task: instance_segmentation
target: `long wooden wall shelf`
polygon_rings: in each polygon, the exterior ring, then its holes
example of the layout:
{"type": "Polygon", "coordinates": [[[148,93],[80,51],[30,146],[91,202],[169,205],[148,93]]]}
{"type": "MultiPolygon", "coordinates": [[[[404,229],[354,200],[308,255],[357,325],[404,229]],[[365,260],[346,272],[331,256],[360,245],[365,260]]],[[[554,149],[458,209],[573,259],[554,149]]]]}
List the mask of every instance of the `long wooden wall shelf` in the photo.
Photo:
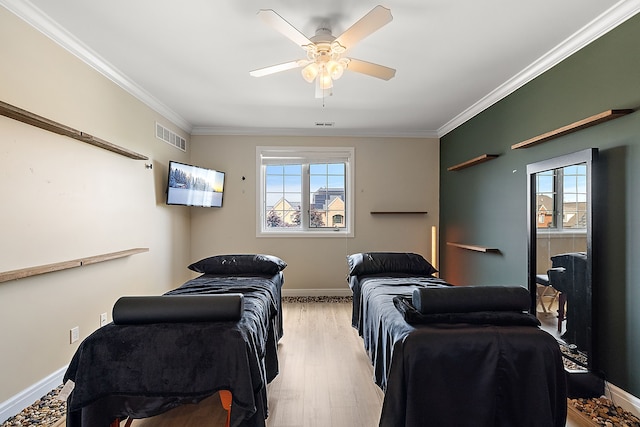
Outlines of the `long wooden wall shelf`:
{"type": "Polygon", "coordinates": [[[421,215],[428,214],[428,212],[426,211],[371,211],[370,214],[373,215],[398,215],[413,214],[417,214],[421,215]]]}
{"type": "Polygon", "coordinates": [[[136,160],[148,160],[148,157],[106,141],[94,136],[48,119],[4,102],[0,100],[0,114],[5,116],[22,122],[57,134],[66,136],[104,149],[124,156],[136,160]]]}
{"type": "Polygon", "coordinates": [[[135,248],[126,250],[104,254],[79,259],[32,267],[4,272],[0,272],[0,283],[4,282],[52,272],[64,270],[89,265],[120,258],[149,251],[149,248],[135,248]]]}
{"type": "Polygon", "coordinates": [[[487,253],[499,253],[500,251],[499,249],[480,246],[474,245],[463,244],[450,242],[447,242],[447,245],[473,251],[487,253]]]}
{"type": "Polygon", "coordinates": [[[499,155],[489,154],[484,154],[464,162],[452,166],[447,169],[449,171],[455,171],[459,170],[492,160],[500,156],[499,155]]]}
{"type": "Polygon", "coordinates": [[[589,117],[559,128],[518,143],[511,146],[512,149],[528,148],[537,144],[545,142],[577,131],[583,129],[611,120],[618,118],[631,113],[635,110],[631,109],[612,109],[589,117]]]}

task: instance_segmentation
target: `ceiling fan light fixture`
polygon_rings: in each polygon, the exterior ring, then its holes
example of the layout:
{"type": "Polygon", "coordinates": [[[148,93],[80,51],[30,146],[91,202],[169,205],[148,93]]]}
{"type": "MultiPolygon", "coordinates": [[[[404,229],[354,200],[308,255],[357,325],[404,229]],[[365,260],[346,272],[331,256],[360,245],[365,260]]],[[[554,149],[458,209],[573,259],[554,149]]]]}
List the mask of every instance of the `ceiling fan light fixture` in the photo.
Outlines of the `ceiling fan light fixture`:
{"type": "Polygon", "coordinates": [[[346,69],[355,72],[386,80],[395,77],[395,69],[372,63],[341,56],[355,44],[390,22],[393,18],[389,9],[378,5],[354,24],[348,28],[338,37],[333,36],[331,30],[327,25],[317,29],[315,36],[309,38],[294,27],[272,9],[262,9],[257,13],[263,21],[272,26],[279,32],[292,41],[306,52],[306,59],[301,59],[252,71],[250,75],[258,77],[299,67],[304,80],[315,85],[317,97],[332,96],[333,81],[341,78],[346,69]]]}
{"type": "Polygon", "coordinates": [[[337,54],[341,54],[345,52],[346,51],[346,47],[342,46],[339,42],[334,40],[331,44],[331,51],[337,54]]]}
{"type": "Polygon", "coordinates": [[[318,81],[321,89],[325,90],[333,87],[333,81],[331,76],[327,69],[327,67],[323,66],[322,66],[319,74],[317,78],[318,81]]]}
{"type": "Polygon", "coordinates": [[[315,61],[315,59],[318,54],[318,50],[316,45],[314,44],[311,44],[303,46],[303,48],[307,53],[307,58],[308,60],[315,61]]]}
{"type": "Polygon", "coordinates": [[[315,98],[325,98],[331,96],[332,96],[332,89],[333,85],[331,80],[329,77],[329,85],[325,87],[323,84],[323,80],[320,75],[319,75],[315,83],[315,98]]]}
{"type": "Polygon", "coordinates": [[[303,77],[308,83],[312,83],[318,74],[319,70],[318,64],[314,62],[313,62],[302,69],[301,73],[303,77]]]}
{"type": "Polygon", "coordinates": [[[332,60],[327,63],[326,67],[328,75],[334,80],[338,79],[343,75],[344,71],[344,66],[338,61],[332,60]]]}

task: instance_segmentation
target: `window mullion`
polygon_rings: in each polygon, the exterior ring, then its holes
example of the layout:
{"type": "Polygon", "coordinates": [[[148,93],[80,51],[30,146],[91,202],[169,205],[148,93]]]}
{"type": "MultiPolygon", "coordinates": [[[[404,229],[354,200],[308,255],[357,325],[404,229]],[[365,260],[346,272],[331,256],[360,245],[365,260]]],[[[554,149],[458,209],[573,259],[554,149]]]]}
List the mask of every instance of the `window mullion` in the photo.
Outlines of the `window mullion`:
{"type": "Polygon", "coordinates": [[[556,176],[556,195],[557,193],[556,201],[557,205],[556,212],[557,224],[556,229],[560,230],[564,230],[564,204],[565,200],[564,191],[564,173],[563,169],[558,169],[556,176]]]}
{"type": "Polygon", "coordinates": [[[309,231],[310,229],[310,187],[310,183],[309,164],[305,162],[302,166],[302,190],[301,201],[302,199],[301,208],[301,226],[304,231],[309,231]]]}

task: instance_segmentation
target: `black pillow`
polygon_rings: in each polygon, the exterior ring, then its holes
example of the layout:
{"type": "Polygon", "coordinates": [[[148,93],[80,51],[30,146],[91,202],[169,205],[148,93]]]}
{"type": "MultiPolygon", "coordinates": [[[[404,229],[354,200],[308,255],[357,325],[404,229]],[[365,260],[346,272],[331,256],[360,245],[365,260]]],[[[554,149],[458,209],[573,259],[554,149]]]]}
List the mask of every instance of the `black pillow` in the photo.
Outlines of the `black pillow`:
{"type": "Polygon", "coordinates": [[[419,254],[403,252],[367,252],[348,255],[347,260],[349,267],[349,276],[368,275],[386,273],[401,273],[430,276],[438,271],[419,254]]]}
{"type": "Polygon", "coordinates": [[[227,294],[193,295],[134,296],[127,296],[119,298],[114,305],[112,313],[113,321],[115,325],[130,324],[193,322],[230,321],[236,321],[241,318],[244,308],[244,295],[237,293],[229,293],[227,294]]]}
{"type": "Polygon", "coordinates": [[[242,274],[273,275],[284,269],[287,265],[284,261],[277,257],[271,255],[257,254],[237,254],[235,255],[218,255],[203,259],[188,266],[189,269],[196,272],[207,274],[231,274],[229,275],[242,274]]]}
{"type": "Polygon", "coordinates": [[[528,290],[519,286],[453,286],[440,288],[422,288],[414,289],[412,297],[412,304],[421,314],[450,313],[463,313],[487,311],[512,311],[521,312],[529,309],[531,302],[531,297],[528,290]]]}

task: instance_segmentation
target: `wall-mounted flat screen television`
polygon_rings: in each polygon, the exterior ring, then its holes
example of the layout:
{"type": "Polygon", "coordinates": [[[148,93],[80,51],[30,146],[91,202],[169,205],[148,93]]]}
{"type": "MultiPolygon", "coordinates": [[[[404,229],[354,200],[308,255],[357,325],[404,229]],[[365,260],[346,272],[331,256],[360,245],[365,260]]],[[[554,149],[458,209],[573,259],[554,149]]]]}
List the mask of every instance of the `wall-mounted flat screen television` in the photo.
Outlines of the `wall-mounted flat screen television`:
{"type": "Polygon", "coordinates": [[[167,193],[167,205],[178,205],[202,207],[222,207],[225,174],[223,172],[172,161],[169,161],[169,167],[167,193]]]}

